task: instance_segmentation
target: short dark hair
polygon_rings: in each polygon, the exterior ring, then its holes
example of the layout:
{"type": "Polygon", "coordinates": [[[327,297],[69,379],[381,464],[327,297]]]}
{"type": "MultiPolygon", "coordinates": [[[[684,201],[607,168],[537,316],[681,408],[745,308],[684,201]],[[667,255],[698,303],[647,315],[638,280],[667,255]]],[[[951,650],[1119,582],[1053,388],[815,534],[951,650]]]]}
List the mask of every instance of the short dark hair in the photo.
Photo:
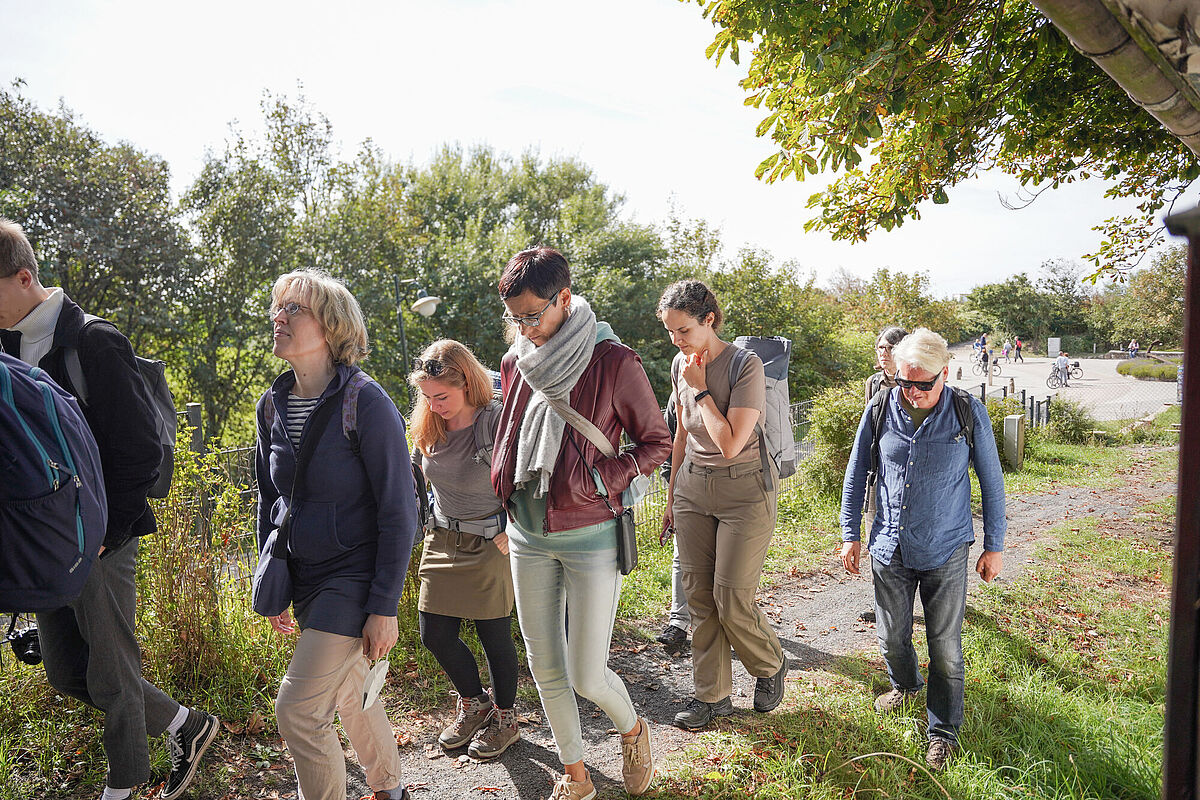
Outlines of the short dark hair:
{"type": "Polygon", "coordinates": [[[901,326],[888,326],[881,330],[875,341],[877,342],[881,339],[885,340],[888,344],[894,346],[900,342],[904,337],[908,335],[908,331],[901,326]]]}
{"type": "Polygon", "coordinates": [[[28,269],[36,280],[38,277],[38,267],[37,260],[31,245],[24,233],[20,225],[6,218],[0,217],[0,278],[10,277],[23,269],[28,269]]]}
{"type": "Polygon", "coordinates": [[[518,296],[530,290],[538,297],[544,300],[550,300],[556,297],[561,290],[571,286],[570,271],[568,262],[561,252],[551,247],[537,246],[520,252],[513,256],[506,265],[501,275],[498,286],[500,297],[505,300],[518,296]]]}
{"type": "Polygon", "coordinates": [[[685,313],[702,323],[710,312],[714,315],[712,326],[714,330],[719,330],[723,320],[723,316],[716,298],[712,291],[701,280],[685,279],[672,284],[666,288],[661,297],[656,310],[656,315],[660,320],[665,310],[677,310],[685,313]]]}

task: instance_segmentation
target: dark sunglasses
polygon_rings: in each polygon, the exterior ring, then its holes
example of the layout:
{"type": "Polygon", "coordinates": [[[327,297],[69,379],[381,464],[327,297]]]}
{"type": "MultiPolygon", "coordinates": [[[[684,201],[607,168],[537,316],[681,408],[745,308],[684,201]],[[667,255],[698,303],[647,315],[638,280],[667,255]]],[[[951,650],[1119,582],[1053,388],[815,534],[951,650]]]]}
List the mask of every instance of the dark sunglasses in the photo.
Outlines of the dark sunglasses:
{"type": "Polygon", "coordinates": [[[902,388],[914,388],[918,390],[927,392],[932,390],[942,376],[940,372],[932,379],[923,381],[909,380],[898,377],[895,378],[896,384],[902,388]]]}
{"type": "Polygon", "coordinates": [[[419,358],[414,358],[412,363],[414,371],[423,371],[429,376],[435,378],[443,374],[446,369],[446,365],[442,362],[436,359],[428,359],[423,361],[419,358]]]}

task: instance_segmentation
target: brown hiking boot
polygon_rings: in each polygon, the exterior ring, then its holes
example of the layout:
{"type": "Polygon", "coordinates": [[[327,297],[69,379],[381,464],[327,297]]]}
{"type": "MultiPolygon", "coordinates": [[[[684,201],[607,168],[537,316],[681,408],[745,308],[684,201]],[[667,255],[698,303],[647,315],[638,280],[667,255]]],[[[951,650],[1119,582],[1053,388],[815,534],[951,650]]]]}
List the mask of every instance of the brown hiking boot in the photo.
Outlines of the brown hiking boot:
{"type": "Polygon", "coordinates": [[[485,692],[477,697],[464,699],[460,696],[457,702],[457,714],[455,720],[440,733],[439,744],[446,749],[455,749],[468,743],[479,729],[484,727],[491,719],[495,710],[489,695],[485,692]]]}
{"type": "Polygon", "coordinates": [[[881,714],[891,714],[902,710],[914,701],[920,692],[908,691],[893,687],[890,691],[877,697],[874,702],[875,710],[881,714]]]}
{"type": "Polygon", "coordinates": [[[572,780],[568,774],[564,774],[554,785],[550,800],[593,800],[596,796],[595,787],[588,773],[582,782],[572,780]]]}
{"type": "Polygon", "coordinates": [[[648,723],[645,719],[639,717],[640,729],[635,737],[622,736],[621,742],[622,760],[622,771],[626,792],[631,795],[641,795],[648,789],[655,776],[656,767],[653,760],[648,723]]]}
{"type": "Polygon", "coordinates": [[[510,746],[521,738],[514,708],[505,709],[496,708],[491,721],[473,736],[467,752],[473,759],[488,760],[498,757],[510,746]]]}
{"type": "Polygon", "coordinates": [[[957,749],[953,743],[946,739],[935,736],[930,739],[926,757],[926,765],[933,771],[941,771],[957,749]]]}

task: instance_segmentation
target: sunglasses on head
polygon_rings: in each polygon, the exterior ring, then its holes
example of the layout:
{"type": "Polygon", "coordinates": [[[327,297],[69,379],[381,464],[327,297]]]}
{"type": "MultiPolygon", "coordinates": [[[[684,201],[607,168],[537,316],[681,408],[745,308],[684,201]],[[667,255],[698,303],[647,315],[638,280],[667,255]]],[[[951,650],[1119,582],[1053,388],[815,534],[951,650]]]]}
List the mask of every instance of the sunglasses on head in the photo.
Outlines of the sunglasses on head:
{"type": "Polygon", "coordinates": [[[442,362],[436,359],[429,359],[423,360],[419,358],[413,358],[413,370],[425,372],[429,376],[435,378],[444,373],[446,369],[446,365],[442,362]]]}
{"type": "Polygon", "coordinates": [[[931,391],[938,381],[943,376],[939,372],[935,377],[929,380],[909,380],[898,377],[895,378],[896,383],[903,389],[914,388],[921,391],[931,391]]]}

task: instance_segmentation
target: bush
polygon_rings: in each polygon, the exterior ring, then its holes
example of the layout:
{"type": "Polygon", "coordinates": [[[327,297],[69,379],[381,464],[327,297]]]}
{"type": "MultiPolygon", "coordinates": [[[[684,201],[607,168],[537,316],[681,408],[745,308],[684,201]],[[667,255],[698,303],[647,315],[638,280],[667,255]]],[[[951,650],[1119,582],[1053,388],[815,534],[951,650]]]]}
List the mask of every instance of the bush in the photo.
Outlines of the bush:
{"type": "MultiPolygon", "coordinates": [[[[1002,399],[992,398],[987,399],[986,406],[1003,469],[1010,470],[1016,467],[1008,461],[1004,446],[1004,420],[1006,416],[1017,414],[1024,414],[1024,410],[1020,402],[1011,396],[1002,399]]],[[[1028,458],[1030,445],[1030,439],[1027,431],[1023,456],[1028,458]]]]}
{"type": "Polygon", "coordinates": [[[814,450],[801,464],[801,479],[822,494],[839,495],[855,437],[864,409],[864,388],[861,382],[854,381],[828,388],[814,398],[810,412],[808,439],[814,444],[814,450]]]}
{"type": "Polygon", "coordinates": [[[1097,424],[1089,409],[1077,402],[1062,398],[1053,400],[1050,411],[1050,421],[1046,431],[1047,438],[1052,441],[1074,444],[1084,444],[1090,441],[1097,424]]]}
{"type": "Polygon", "coordinates": [[[1119,374],[1127,375],[1142,380],[1150,380],[1172,382],[1177,381],[1177,364],[1168,364],[1150,359],[1139,358],[1121,361],[1116,367],[1119,374]]]}

